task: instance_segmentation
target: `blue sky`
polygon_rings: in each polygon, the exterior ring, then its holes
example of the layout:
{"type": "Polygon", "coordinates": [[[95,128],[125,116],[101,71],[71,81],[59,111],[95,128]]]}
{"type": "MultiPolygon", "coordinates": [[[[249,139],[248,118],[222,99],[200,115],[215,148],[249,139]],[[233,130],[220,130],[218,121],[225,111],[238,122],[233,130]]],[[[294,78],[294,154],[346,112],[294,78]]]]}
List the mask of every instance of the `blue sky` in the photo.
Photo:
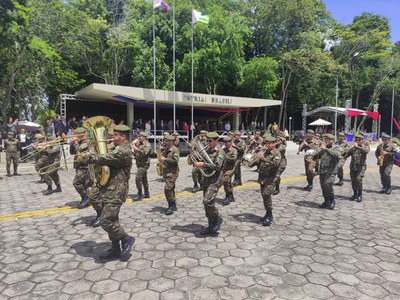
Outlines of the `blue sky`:
{"type": "Polygon", "coordinates": [[[391,30],[391,39],[395,42],[400,40],[400,0],[323,0],[326,5],[327,9],[336,20],[342,23],[347,24],[352,23],[353,18],[358,15],[361,15],[362,12],[369,12],[379,14],[384,16],[388,18],[390,24],[391,30]]]}

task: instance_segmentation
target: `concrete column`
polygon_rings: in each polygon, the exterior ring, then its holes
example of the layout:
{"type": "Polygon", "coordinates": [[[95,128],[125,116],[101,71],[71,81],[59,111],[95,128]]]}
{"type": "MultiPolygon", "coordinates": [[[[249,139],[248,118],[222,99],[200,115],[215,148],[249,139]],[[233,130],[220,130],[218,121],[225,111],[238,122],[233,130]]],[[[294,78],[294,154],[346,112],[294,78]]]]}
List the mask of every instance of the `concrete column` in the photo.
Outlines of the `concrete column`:
{"type": "MultiPolygon", "coordinates": [[[[127,102],[127,125],[132,129],[131,127],[134,120],[134,105],[135,104],[127,102]]],[[[130,140],[131,140],[132,134],[129,135],[130,140]]]]}
{"type": "Polygon", "coordinates": [[[234,112],[233,114],[233,118],[231,130],[235,131],[237,129],[241,129],[239,128],[240,126],[240,112],[234,112]]]}

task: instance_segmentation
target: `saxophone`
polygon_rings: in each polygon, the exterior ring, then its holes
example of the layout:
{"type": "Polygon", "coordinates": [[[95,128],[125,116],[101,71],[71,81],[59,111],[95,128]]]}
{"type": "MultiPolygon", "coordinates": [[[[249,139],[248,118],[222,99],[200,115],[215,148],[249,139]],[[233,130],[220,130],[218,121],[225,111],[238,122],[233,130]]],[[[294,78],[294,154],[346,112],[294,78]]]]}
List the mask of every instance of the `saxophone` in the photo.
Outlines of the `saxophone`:
{"type": "Polygon", "coordinates": [[[156,169],[158,176],[163,176],[164,174],[164,169],[163,162],[161,160],[162,155],[161,148],[159,145],[156,149],[157,161],[156,165],[156,169]]]}
{"type": "MultiPolygon", "coordinates": [[[[88,119],[83,123],[83,127],[84,127],[90,131],[92,135],[92,139],[91,144],[97,154],[105,154],[108,152],[107,141],[107,137],[108,127],[111,123],[111,119],[107,117],[103,116],[96,116],[88,119]]],[[[108,183],[110,176],[110,170],[108,166],[101,166],[89,165],[89,172],[92,178],[94,184],[98,186],[103,187],[108,183]]]]}
{"type": "Polygon", "coordinates": [[[382,146],[380,150],[380,154],[378,158],[378,164],[381,168],[383,165],[384,161],[383,148],[383,144],[380,146],[382,146]]]}

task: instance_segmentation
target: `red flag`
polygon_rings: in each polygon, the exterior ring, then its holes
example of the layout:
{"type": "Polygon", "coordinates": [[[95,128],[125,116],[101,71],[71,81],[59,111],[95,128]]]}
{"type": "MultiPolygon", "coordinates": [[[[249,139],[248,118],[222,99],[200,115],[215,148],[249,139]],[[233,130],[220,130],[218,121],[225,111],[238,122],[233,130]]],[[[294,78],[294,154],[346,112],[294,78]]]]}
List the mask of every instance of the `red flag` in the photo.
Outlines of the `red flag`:
{"type": "Polygon", "coordinates": [[[379,117],[379,113],[377,112],[366,112],[366,114],[375,120],[377,120],[379,117]]]}
{"type": "Polygon", "coordinates": [[[393,120],[395,124],[398,129],[399,131],[400,129],[400,125],[399,124],[393,116],[393,120]]]}
{"type": "Polygon", "coordinates": [[[347,110],[348,117],[356,116],[360,115],[364,113],[364,111],[358,110],[354,110],[348,109],[350,110],[347,110]]]}

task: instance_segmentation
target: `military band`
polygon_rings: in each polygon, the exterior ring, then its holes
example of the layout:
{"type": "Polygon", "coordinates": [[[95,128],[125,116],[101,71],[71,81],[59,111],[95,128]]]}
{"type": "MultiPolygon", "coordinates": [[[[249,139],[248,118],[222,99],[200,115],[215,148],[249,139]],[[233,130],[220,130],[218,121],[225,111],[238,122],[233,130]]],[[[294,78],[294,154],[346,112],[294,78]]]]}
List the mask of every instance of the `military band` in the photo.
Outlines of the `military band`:
{"type": "Polygon", "coordinates": [[[148,178],[147,177],[147,171],[150,166],[150,160],[151,146],[147,139],[147,132],[140,132],[137,140],[131,143],[132,150],[136,161],[137,171],[135,180],[138,193],[133,200],[138,202],[144,198],[150,198],[148,178]],[[144,187],[144,195],[143,193],[143,189],[144,187]]]}

